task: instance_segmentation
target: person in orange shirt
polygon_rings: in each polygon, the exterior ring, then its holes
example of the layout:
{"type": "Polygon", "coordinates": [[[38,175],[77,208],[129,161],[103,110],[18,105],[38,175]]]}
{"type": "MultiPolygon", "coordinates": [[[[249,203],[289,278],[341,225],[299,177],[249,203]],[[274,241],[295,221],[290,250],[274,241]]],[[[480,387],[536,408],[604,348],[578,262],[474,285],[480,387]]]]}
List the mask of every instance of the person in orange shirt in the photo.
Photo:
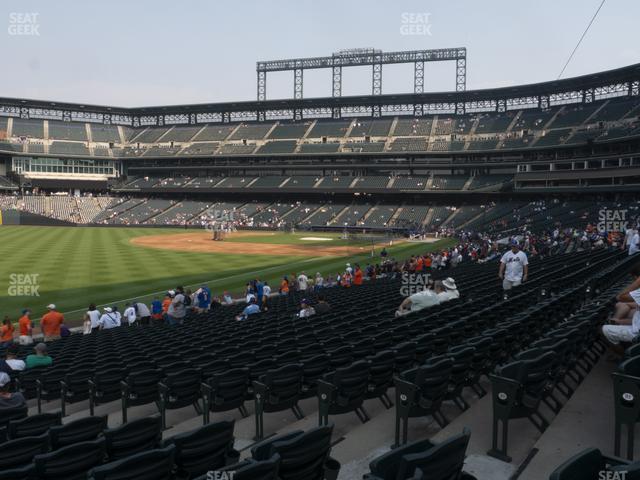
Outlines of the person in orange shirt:
{"type": "Polygon", "coordinates": [[[353,277],[353,284],[358,286],[363,284],[363,272],[360,267],[359,264],[355,264],[355,269],[353,277]]]}
{"type": "Polygon", "coordinates": [[[283,295],[288,295],[289,291],[289,282],[287,277],[285,276],[282,281],[280,287],[280,294],[283,295]]]}
{"type": "Polygon", "coordinates": [[[47,305],[48,312],[41,318],[41,329],[44,336],[44,340],[47,341],[55,340],[60,338],[60,334],[61,326],[64,322],[64,318],[62,314],[56,310],[56,306],[53,304],[47,305]]]}
{"type": "Polygon", "coordinates": [[[163,317],[166,317],[170,304],[171,306],[172,298],[172,291],[170,291],[164,298],[162,304],[163,317]]]}
{"type": "Polygon", "coordinates": [[[0,329],[0,340],[5,348],[13,342],[13,336],[15,329],[9,317],[5,315],[2,326],[0,329]]]}
{"type": "Polygon", "coordinates": [[[432,265],[432,259],[430,255],[427,255],[424,260],[424,264],[425,270],[430,271],[430,269],[432,265]]]}
{"type": "Polygon", "coordinates": [[[31,310],[29,309],[24,309],[20,318],[18,322],[19,326],[19,343],[22,345],[29,345],[33,343],[32,334],[32,323],[30,318],[31,310]]]}

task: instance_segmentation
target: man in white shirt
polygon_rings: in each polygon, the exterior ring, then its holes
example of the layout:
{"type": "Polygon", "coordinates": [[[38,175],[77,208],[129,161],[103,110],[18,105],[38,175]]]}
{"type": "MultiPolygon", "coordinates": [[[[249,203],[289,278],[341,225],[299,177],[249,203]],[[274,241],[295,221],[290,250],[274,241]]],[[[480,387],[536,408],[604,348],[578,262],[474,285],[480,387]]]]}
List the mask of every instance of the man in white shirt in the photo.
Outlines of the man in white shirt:
{"type": "Polygon", "coordinates": [[[304,318],[309,317],[316,314],[315,309],[311,306],[309,301],[305,299],[304,298],[301,302],[301,309],[298,314],[299,319],[300,318],[304,318]]]}
{"type": "Polygon", "coordinates": [[[511,243],[511,249],[502,256],[500,263],[499,274],[499,278],[503,280],[503,290],[509,290],[514,287],[518,286],[528,278],[528,260],[526,254],[520,250],[518,241],[514,239],[511,243]]]}
{"type": "Polygon", "coordinates": [[[606,340],[610,345],[611,349],[617,354],[621,356],[624,354],[624,347],[619,343],[623,342],[628,343],[633,341],[640,333],[640,296],[640,266],[636,265],[630,273],[635,280],[617,296],[618,302],[635,303],[634,313],[632,318],[612,319],[613,324],[605,325],[602,328],[602,332],[606,340]]]}
{"type": "Polygon", "coordinates": [[[111,307],[106,307],[103,314],[99,320],[99,325],[100,329],[109,329],[118,327],[120,324],[117,317],[114,313],[111,307]]]}
{"type": "Polygon", "coordinates": [[[134,307],[133,304],[127,304],[125,309],[123,313],[123,315],[129,326],[132,326],[136,321],[136,312],[134,307]]]}
{"type": "Polygon", "coordinates": [[[302,273],[298,276],[298,290],[301,291],[306,291],[308,287],[308,278],[304,272],[300,272],[302,273]]]}
{"type": "Polygon", "coordinates": [[[396,317],[403,316],[415,311],[419,311],[439,304],[440,302],[437,291],[427,288],[405,298],[401,304],[395,314],[396,317]]]}

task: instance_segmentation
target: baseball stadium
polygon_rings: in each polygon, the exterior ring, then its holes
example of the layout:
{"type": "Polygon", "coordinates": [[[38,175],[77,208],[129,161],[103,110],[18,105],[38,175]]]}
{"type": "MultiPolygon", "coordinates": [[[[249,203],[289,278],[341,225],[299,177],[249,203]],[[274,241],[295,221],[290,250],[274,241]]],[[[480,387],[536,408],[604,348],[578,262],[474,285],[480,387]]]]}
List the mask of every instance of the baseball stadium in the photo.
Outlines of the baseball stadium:
{"type": "MultiPolygon", "coordinates": [[[[217,69],[217,92],[188,103],[190,72],[168,89],[133,73],[183,49],[199,49],[199,62],[209,62],[195,25],[207,19],[227,31],[221,18],[243,8],[200,3],[192,32],[170,22],[186,14],[169,1],[129,6],[155,19],[147,25],[107,24],[118,12],[71,1],[54,14],[44,2],[29,14],[15,2],[9,9],[8,47],[0,108],[0,480],[420,480],[628,480],[640,477],[640,449],[634,441],[640,417],[640,118],[640,52],[635,44],[610,62],[591,63],[590,39],[611,43],[618,32],[597,29],[634,20],[612,4],[580,5],[585,21],[572,18],[561,52],[548,52],[565,63],[557,79],[545,60],[546,40],[501,47],[529,49],[526,64],[539,63],[537,75],[512,73],[523,59],[475,74],[477,46],[505,43],[496,32],[481,41],[452,19],[444,40],[432,36],[438,16],[405,0],[379,9],[400,19],[400,34],[377,34],[357,19],[377,14],[344,4],[346,18],[328,20],[315,4],[298,5],[285,13],[308,27],[295,46],[267,28],[279,26],[278,9],[288,1],[270,3],[262,22],[224,49],[253,52],[217,69]],[[105,38],[72,47],[64,43],[91,30],[116,35],[113,48],[123,48],[122,66],[101,49],[105,38]],[[82,59],[53,61],[46,52],[53,47],[60,57],[76,49],[96,49],[85,84],[77,70],[82,59]],[[322,22],[354,25],[354,31],[333,37],[317,31],[306,14],[322,22]],[[339,42],[385,44],[390,48],[333,48],[339,42]],[[175,26],[175,46],[150,37],[175,26]],[[285,83],[291,91],[281,99],[267,93],[285,83]],[[383,91],[383,85],[410,85],[405,93],[383,91]],[[137,98],[156,98],[156,106],[136,106],[137,98]],[[51,25],[63,13],[79,22],[51,25]],[[22,67],[38,73],[21,84],[22,67]],[[359,93],[352,93],[353,70],[358,72],[359,93]],[[250,83],[239,77],[250,62],[250,83]],[[92,77],[116,69],[96,83],[92,77]]],[[[185,62],[161,64],[167,70],[191,72],[185,62]]],[[[482,8],[464,3],[481,18],[482,8]]]]}

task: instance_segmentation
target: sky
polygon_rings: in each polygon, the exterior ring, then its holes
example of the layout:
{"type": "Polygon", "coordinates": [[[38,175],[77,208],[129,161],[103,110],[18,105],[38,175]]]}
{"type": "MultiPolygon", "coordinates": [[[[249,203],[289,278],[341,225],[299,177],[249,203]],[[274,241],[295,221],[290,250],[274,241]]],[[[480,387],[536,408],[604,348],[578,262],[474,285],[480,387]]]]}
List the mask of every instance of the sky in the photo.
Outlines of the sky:
{"type": "MultiPolygon", "coordinates": [[[[0,4],[0,63],[0,96],[128,107],[255,100],[256,96],[256,61],[327,55],[342,49],[371,47],[385,51],[467,47],[467,89],[478,89],[555,80],[601,0],[491,0],[482,2],[470,0],[431,1],[405,0],[172,0],[3,0],[0,4]]],[[[607,0],[562,78],[616,68],[640,62],[637,22],[640,17],[640,3],[636,0],[607,0]]],[[[425,74],[425,91],[455,90],[455,65],[451,62],[427,63],[425,74]]],[[[383,71],[383,94],[413,92],[413,65],[384,66],[383,71]]],[[[371,67],[346,68],[343,73],[343,96],[371,93],[371,67]]],[[[331,96],[331,75],[329,70],[304,71],[304,97],[331,96]]],[[[293,94],[293,72],[268,74],[267,99],[291,98],[293,94]]]]}

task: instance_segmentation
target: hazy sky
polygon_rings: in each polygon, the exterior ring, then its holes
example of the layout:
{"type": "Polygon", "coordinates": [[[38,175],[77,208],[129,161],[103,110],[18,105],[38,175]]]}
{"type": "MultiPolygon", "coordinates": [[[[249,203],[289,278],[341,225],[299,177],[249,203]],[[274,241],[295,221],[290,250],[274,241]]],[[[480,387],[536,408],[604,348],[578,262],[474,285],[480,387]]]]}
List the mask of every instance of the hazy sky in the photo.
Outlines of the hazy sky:
{"type": "MultiPolygon", "coordinates": [[[[327,55],[344,48],[373,47],[387,51],[467,46],[467,89],[511,85],[555,79],[601,0],[472,1],[362,0],[70,0],[3,0],[0,4],[0,45],[1,59],[0,96],[125,106],[134,106],[250,100],[256,99],[255,62],[261,60],[327,55]]],[[[640,2],[636,0],[608,0],[563,76],[567,77],[639,63],[638,28],[640,2]]],[[[383,75],[383,94],[413,91],[413,66],[386,66],[383,75]]],[[[455,74],[453,63],[427,64],[426,91],[453,90],[455,74]]],[[[370,68],[345,69],[343,76],[343,95],[369,94],[371,90],[370,68]]],[[[305,72],[305,97],[329,96],[331,92],[330,71],[305,72]]],[[[277,73],[268,76],[268,98],[287,98],[293,95],[292,73],[277,73]]]]}

